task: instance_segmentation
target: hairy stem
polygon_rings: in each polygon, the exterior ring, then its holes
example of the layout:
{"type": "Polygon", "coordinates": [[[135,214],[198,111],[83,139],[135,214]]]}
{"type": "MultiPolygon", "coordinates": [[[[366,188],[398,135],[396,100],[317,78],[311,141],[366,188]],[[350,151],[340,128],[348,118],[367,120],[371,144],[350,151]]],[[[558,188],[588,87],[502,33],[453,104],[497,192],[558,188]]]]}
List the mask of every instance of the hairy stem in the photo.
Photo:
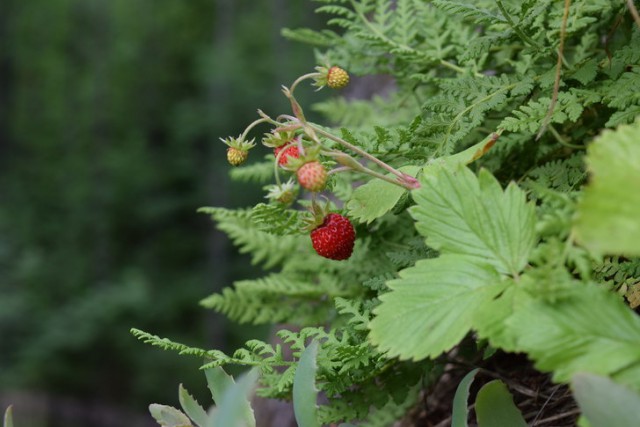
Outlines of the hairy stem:
{"type": "Polygon", "coordinates": [[[391,173],[397,176],[399,181],[403,187],[411,189],[419,188],[419,184],[416,179],[394,168],[363,150],[358,147],[351,144],[343,139],[336,136],[312,124],[308,124],[315,132],[342,145],[346,148],[369,160],[391,173]]]}
{"type": "Polygon", "coordinates": [[[262,123],[269,122],[270,119],[268,119],[264,117],[261,118],[256,120],[249,125],[247,127],[242,134],[241,137],[242,140],[245,140],[250,130],[256,126],[257,125],[262,123]]]}
{"type": "Polygon", "coordinates": [[[290,92],[292,95],[294,91],[298,84],[307,79],[318,78],[316,77],[321,77],[321,74],[317,72],[313,72],[315,73],[309,73],[301,76],[296,79],[293,83],[290,88],[290,92]]]}

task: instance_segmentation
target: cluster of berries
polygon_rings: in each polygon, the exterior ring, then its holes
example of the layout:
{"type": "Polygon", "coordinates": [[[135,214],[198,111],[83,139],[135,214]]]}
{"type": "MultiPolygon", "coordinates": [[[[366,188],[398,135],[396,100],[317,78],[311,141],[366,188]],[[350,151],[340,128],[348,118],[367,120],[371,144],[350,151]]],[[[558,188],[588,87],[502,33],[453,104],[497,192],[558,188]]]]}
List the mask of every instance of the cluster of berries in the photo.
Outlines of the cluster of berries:
{"type": "MultiPolygon", "coordinates": [[[[348,218],[336,213],[329,213],[327,208],[321,208],[315,202],[315,194],[325,190],[329,174],[325,167],[319,160],[320,146],[303,140],[304,131],[300,133],[293,130],[276,128],[271,133],[267,133],[262,140],[262,144],[273,149],[276,164],[276,176],[278,168],[294,172],[300,186],[314,194],[314,203],[312,203],[311,218],[308,222],[312,246],[319,255],[334,260],[345,260],[351,256],[355,241],[355,230],[348,218]]],[[[316,86],[322,87],[326,86],[336,89],[345,87],[349,81],[349,75],[342,68],[334,67],[317,67],[317,72],[306,76],[314,78],[316,86]]],[[[248,141],[245,138],[248,131],[254,125],[250,125],[240,137],[221,140],[228,145],[227,154],[228,162],[234,166],[239,166],[247,160],[249,150],[255,146],[254,140],[248,141]]],[[[270,199],[286,205],[292,203],[296,196],[294,180],[290,180],[286,183],[272,186],[267,197],[270,199]]],[[[286,92],[292,97],[292,104],[296,104],[290,92],[286,92]]]]}

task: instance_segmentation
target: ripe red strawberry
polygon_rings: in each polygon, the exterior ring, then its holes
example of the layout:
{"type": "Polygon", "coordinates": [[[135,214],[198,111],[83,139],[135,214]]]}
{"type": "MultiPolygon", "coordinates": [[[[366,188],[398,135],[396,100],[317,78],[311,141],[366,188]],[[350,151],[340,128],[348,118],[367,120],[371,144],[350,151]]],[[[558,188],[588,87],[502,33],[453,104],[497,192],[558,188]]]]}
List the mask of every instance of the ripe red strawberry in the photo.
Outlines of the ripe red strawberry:
{"type": "Polygon", "coordinates": [[[323,223],[311,232],[310,236],[312,241],[312,246],[318,254],[326,258],[334,260],[344,260],[349,258],[352,253],[355,241],[355,233],[354,228],[349,219],[341,215],[334,213],[330,213],[324,219],[323,223]]]}
{"type": "Polygon", "coordinates": [[[309,191],[316,192],[322,191],[325,187],[327,180],[327,172],[320,162],[316,161],[311,161],[302,165],[296,172],[298,180],[301,186],[309,191]]]}
{"type": "Polygon", "coordinates": [[[328,87],[335,89],[339,89],[343,88],[347,86],[349,82],[349,76],[347,72],[343,69],[337,66],[333,66],[328,69],[326,79],[328,87]]]}
{"type": "Polygon", "coordinates": [[[238,166],[242,164],[247,160],[248,156],[248,151],[240,149],[233,147],[229,147],[227,150],[227,159],[230,164],[234,166],[238,166]]]}
{"type": "Polygon", "coordinates": [[[295,142],[288,145],[284,145],[279,147],[274,147],[274,153],[277,158],[279,154],[282,150],[283,151],[278,160],[279,166],[285,166],[290,158],[299,158],[300,154],[298,145],[295,142]]]}

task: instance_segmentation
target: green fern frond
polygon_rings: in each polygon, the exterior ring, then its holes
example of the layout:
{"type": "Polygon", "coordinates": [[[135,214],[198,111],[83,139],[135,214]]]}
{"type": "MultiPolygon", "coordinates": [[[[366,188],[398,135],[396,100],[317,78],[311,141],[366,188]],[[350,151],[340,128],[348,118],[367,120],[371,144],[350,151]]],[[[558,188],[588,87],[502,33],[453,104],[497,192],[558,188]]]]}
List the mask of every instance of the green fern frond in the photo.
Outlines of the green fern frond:
{"type": "Polygon", "coordinates": [[[135,328],[132,328],[130,331],[135,337],[144,343],[159,347],[165,350],[175,351],[182,355],[189,355],[214,361],[218,365],[229,363],[233,363],[233,359],[222,352],[218,350],[205,350],[200,348],[188,346],[171,340],[167,338],[163,338],[156,336],[135,328]]]}
{"type": "Polygon", "coordinates": [[[523,184],[526,187],[533,182],[537,185],[565,193],[577,190],[585,181],[587,177],[584,161],[584,156],[581,154],[576,154],[567,159],[551,161],[533,170],[527,174],[535,181],[527,181],[523,184]]]}
{"type": "Polygon", "coordinates": [[[367,310],[363,310],[362,304],[360,302],[338,297],[334,301],[338,313],[345,315],[349,315],[348,324],[356,330],[359,331],[366,331],[368,328],[368,324],[371,318],[371,313],[367,310]]]}
{"type": "Polygon", "coordinates": [[[291,254],[295,253],[303,241],[303,236],[295,235],[280,236],[257,229],[250,210],[230,210],[222,208],[200,208],[198,212],[209,214],[217,223],[217,228],[225,232],[239,249],[240,253],[250,253],[252,257],[252,264],[261,264],[266,268],[271,268],[286,261],[291,254]]]}
{"type": "Polygon", "coordinates": [[[376,292],[380,292],[387,291],[388,289],[386,282],[393,279],[397,278],[396,274],[391,272],[378,276],[372,277],[368,279],[363,282],[363,286],[364,286],[376,292]]]}
{"type": "Polygon", "coordinates": [[[302,219],[303,213],[299,211],[287,209],[279,205],[260,203],[252,208],[251,213],[251,219],[256,226],[262,231],[272,234],[282,236],[282,235],[299,234],[303,223],[302,219]]]}
{"type": "Polygon", "coordinates": [[[393,398],[389,398],[388,402],[382,407],[378,409],[373,409],[371,414],[366,419],[364,423],[360,424],[360,427],[386,427],[392,425],[407,414],[411,407],[413,407],[419,399],[421,387],[420,382],[410,389],[405,398],[399,402],[395,401],[393,398]]]}
{"type": "Polygon", "coordinates": [[[636,258],[630,259],[619,257],[606,257],[603,261],[594,267],[594,279],[608,284],[612,289],[617,290],[626,285],[633,285],[640,282],[640,259],[636,258]]]}
{"type": "Polygon", "coordinates": [[[505,24],[507,21],[501,16],[497,10],[491,10],[480,7],[475,4],[471,4],[459,1],[441,0],[433,0],[433,5],[444,10],[453,15],[456,15],[462,17],[471,21],[475,24],[505,24]]]}
{"type": "Polygon", "coordinates": [[[230,175],[233,180],[242,182],[264,184],[271,182],[273,175],[274,160],[272,156],[266,155],[264,161],[252,163],[245,166],[237,167],[230,170],[230,175]]]}
{"type": "Polygon", "coordinates": [[[407,242],[406,247],[401,249],[387,252],[386,255],[398,269],[406,268],[415,264],[418,260],[435,257],[438,254],[433,250],[427,247],[424,242],[424,239],[418,238],[413,238],[407,242]]]}
{"type": "Polygon", "coordinates": [[[286,321],[302,324],[306,324],[321,320],[332,307],[329,301],[322,302],[327,295],[332,298],[338,296],[345,296],[349,294],[335,282],[330,280],[322,280],[318,283],[311,283],[281,274],[272,274],[264,278],[253,280],[246,280],[235,282],[233,288],[226,288],[219,294],[214,294],[200,302],[203,306],[223,313],[233,320],[242,323],[264,324],[286,321]]]}
{"type": "Polygon", "coordinates": [[[330,47],[339,44],[342,40],[338,34],[330,30],[315,31],[307,28],[293,29],[284,28],[281,32],[282,36],[290,40],[321,47],[330,47]]]}
{"type": "MultiPolygon", "coordinates": [[[[512,111],[512,117],[507,117],[501,122],[499,127],[503,129],[515,132],[528,132],[532,134],[536,133],[540,128],[542,122],[549,110],[551,98],[543,97],[536,100],[532,100],[518,109],[512,111]]],[[[552,123],[576,122],[581,115],[585,107],[599,99],[597,94],[576,90],[560,93],[550,121],[552,123]]]]}
{"type": "Polygon", "coordinates": [[[640,105],[640,92],[638,89],[640,86],[640,65],[630,71],[621,74],[621,75],[618,79],[603,87],[602,92],[604,102],[609,106],[617,110],[624,110],[631,106],[636,106],[640,105]]]}

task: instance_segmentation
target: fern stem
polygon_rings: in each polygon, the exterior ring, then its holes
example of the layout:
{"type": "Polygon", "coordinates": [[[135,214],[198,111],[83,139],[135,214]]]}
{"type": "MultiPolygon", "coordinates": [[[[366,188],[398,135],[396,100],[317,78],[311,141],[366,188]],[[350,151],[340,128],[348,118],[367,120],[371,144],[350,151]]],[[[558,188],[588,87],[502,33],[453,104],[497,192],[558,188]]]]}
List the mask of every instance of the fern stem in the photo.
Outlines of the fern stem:
{"type": "MultiPolygon", "coordinates": [[[[463,74],[467,74],[468,72],[467,70],[452,63],[448,61],[440,59],[439,63],[443,66],[459,73],[463,74]]],[[[484,75],[480,73],[475,72],[474,75],[477,77],[484,77],[484,75]]]]}
{"type": "Polygon", "coordinates": [[[566,36],[566,29],[571,1],[572,0],[564,0],[564,12],[561,27],[559,48],[558,49],[558,55],[553,92],[552,97],[548,111],[544,119],[540,129],[536,137],[537,141],[544,133],[550,122],[558,99],[563,59],[564,44],[566,36]]]}
{"type": "Polygon", "coordinates": [[[504,6],[501,0],[495,0],[498,7],[502,13],[504,18],[506,19],[510,26],[519,37],[526,43],[540,50],[543,48],[539,45],[522,31],[518,24],[515,23],[510,15],[504,6]]]}

